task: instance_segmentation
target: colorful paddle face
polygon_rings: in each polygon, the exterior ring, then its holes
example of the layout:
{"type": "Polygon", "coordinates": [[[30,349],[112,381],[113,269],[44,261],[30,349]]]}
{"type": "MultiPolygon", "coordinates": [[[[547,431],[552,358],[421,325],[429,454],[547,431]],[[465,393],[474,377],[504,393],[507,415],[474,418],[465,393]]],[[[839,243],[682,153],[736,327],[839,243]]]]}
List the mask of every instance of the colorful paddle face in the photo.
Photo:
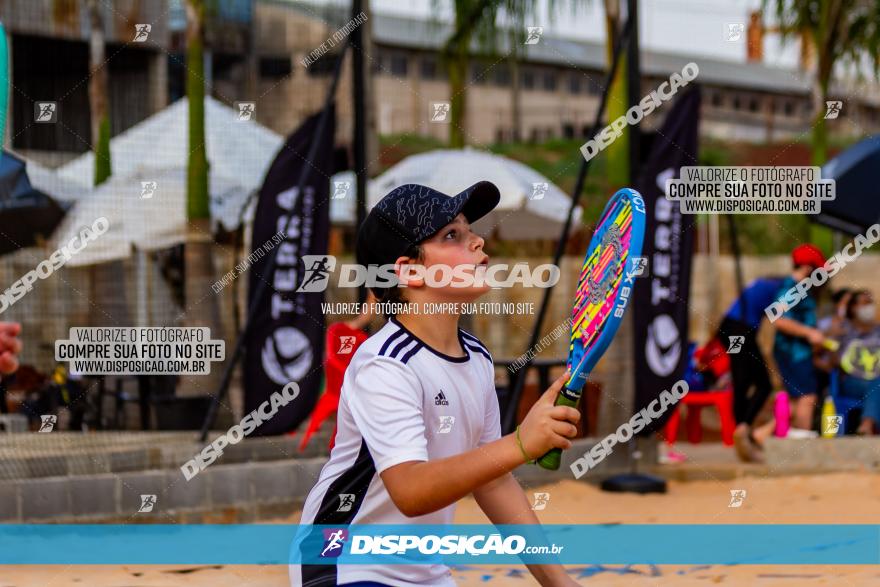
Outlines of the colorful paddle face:
{"type": "Polygon", "coordinates": [[[577,398],[589,374],[610,343],[620,324],[626,307],[631,297],[636,278],[644,269],[636,259],[641,253],[645,227],[645,208],[643,199],[634,189],[622,188],[614,195],[605,208],[590,243],[580,274],[572,316],[571,340],[568,364],[572,372],[566,387],[572,398],[577,398]]]}

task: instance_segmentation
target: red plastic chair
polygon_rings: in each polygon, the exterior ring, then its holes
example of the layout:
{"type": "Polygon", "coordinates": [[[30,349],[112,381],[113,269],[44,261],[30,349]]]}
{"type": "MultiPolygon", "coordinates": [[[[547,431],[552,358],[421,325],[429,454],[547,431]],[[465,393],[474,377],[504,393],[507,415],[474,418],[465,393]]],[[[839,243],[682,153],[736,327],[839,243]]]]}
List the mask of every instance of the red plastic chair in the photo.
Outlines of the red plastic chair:
{"type": "Polygon", "coordinates": [[[702,408],[712,406],[717,409],[720,417],[722,441],[728,446],[733,444],[733,433],[736,426],[733,411],[732,399],[733,395],[731,389],[714,391],[691,391],[679,401],[664,429],[667,444],[671,445],[676,442],[681,415],[679,409],[682,404],[688,406],[686,422],[688,441],[693,444],[701,443],[702,438],[702,427],[700,417],[702,408]]]}
{"type": "Polygon", "coordinates": [[[694,351],[694,358],[699,365],[703,365],[705,369],[712,373],[716,380],[726,373],[730,371],[730,358],[725,347],[717,337],[713,337],[703,346],[694,351]]]}
{"type": "MultiPolygon", "coordinates": [[[[344,323],[340,322],[328,326],[325,342],[325,356],[324,360],[325,376],[325,392],[319,399],[312,413],[309,424],[299,447],[300,453],[304,450],[310,438],[321,426],[328,417],[336,413],[338,406],[344,374],[356,350],[369,336],[366,332],[348,326],[344,323]]],[[[336,427],[334,431],[328,446],[332,450],[335,442],[336,427]]]]}

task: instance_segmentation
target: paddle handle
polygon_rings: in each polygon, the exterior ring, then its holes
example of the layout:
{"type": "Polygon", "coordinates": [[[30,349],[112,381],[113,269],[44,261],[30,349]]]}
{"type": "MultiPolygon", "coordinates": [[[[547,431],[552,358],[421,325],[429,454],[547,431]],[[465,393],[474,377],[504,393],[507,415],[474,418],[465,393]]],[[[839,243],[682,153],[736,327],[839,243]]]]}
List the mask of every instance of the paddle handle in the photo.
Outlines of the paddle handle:
{"type": "MultiPolygon", "coordinates": [[[[567,388],[563,388],[557,397],[554,403],[555,406],[567,406],[577,409],[581,395],[581,390],[575,391],[567,388]]],[[[562,450],[558,448],[554,448],[549,451],[537,461],[538,465],[547,470],[558,470],[561,463],[562,450]]]]}

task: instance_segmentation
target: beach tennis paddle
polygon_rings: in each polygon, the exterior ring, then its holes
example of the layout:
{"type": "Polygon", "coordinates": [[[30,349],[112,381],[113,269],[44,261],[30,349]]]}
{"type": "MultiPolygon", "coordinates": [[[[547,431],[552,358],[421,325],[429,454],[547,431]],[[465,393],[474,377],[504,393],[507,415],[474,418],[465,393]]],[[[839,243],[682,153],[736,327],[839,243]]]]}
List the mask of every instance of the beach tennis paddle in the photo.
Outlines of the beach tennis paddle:
{"type": "MultiPolygon", "coordinates": [[[[620,325],[626,308],[633,293],[636,277],[645,271],[645,260],[640,258],[646,223],[644,201],[637,191],[624,187],[616,192],[604,209],[589,245],[580,273],[571,318],[571,333],[569,354],[567,365],[571,372],[570,377],[557,396],[554,405],[577,407],[587,378],[609,345],[620,325]]],[[[561,460],[561,449],[555,448],[538,459],[538,464],[545,469],[558,470],[561,460]]]]}

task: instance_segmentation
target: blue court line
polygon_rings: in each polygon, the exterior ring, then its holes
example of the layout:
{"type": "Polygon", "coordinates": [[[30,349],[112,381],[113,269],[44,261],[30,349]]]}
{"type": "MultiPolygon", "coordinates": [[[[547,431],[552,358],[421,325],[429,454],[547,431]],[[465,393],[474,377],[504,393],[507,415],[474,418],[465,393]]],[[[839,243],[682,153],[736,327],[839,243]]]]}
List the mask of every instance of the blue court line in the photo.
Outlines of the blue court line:
{"type": "Polygon", "coordinates": [[[242,525],[163,525],[157,524],[91,525],[16,524],[0,526],[0,564],[290,564],[423,564],[428,561],[456,565],[515,564],[538,562],[557,562],[575,565],[727,565],[760,564],[788,565],[821,564],[880,564],[880,525],[559,525],[525,526],[459,525],[443,526],[411,525],[354,525],[341,527],[348,531],[340,556],[321,559],[320,552],[326,544],[323,531],[341,528],[332,526],[254,524],[242,525]],[[564,547],[553,557],[541,554],[419,554],[413,550],[404,555],[351,554],[352,543],[365,536],[414,535],[418,537],[451,535],[468,537],[501,533],[502,537],[514,534],[524,536],[528,545],[547,543],[564,547]],[[307,547],[299,547],[304,540],[311,540],[307,547]]]}

